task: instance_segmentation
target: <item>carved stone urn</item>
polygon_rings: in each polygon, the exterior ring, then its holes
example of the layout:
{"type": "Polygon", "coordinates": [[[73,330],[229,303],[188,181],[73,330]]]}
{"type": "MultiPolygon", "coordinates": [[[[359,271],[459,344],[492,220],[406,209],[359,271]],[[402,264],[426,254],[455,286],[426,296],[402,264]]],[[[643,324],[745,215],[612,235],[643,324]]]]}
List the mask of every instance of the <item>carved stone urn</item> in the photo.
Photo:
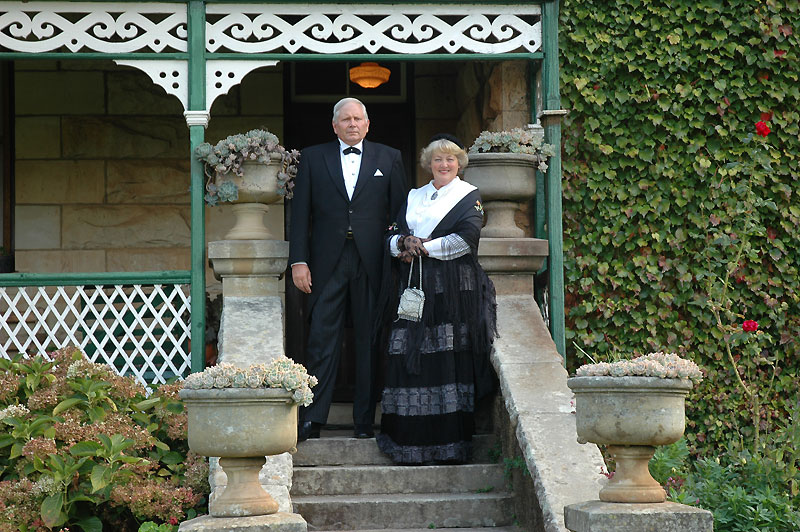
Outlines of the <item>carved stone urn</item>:
{"type": "Polygon", "coordinates": [[[275,203],[283,197],[278,192],[278,181],[277,176],[282,167],[280,154],[272,153],[268,164],[252,161],[247,161],[242,164],[243,177],[235,176],[226,176],[225,180],[233,181],[238,187],[238,200],[234,201],[232,209],[235,217],[235,223],[232,229],[225,235],[225,240],[270,240],[274,238],[264,223],[263,219],[268,210],[270,204],[275,203]]]}
{"type": "Polygon", "coordinates": [[[600,500],[607,502],[643,503],[665,502],[667,493],[650,474],[648,464],[654,453],[656,446],[671,444],[679,440],[685,431],[685,398],[693,385],[691,380],[638,376],[581,376],[568,379],[568,385],[575,394],[576,425],[579,443],[589,442],[608,445],[608,450],[615,458],[617,467],[612,479],[600,492],[600,500]]]}
{"type": "Polygon", "coordinates": [[[515,153],[469,153],[469,165],[464,169],[464,180],[478,187],[484,204],[487,220],[481,232],[482,237],[520,238],[525,236],[524,231],[517,226],[514,220],[515,213],[520,208],[520,204],[528,202],[536,195],[536,169],[540,161],[536,155],[515,153]]]}
{"type": "Polygon", "coordinates": [[[237,517],[272,514],[278,511],[279,505],[263,488],[259,480],[259,472],[266,461],[265,457],[295,450],[297,434],[297,403],[293,401],[291,392],[278,388],[259,388],[187,389],[180,390],[180,397],[186,405],[188,414],[188,443],[191,450],[201,455],[221,457],[218,462],[227,476],[227,486],[209,509],[210,514],[215,517],[237,517]]]}

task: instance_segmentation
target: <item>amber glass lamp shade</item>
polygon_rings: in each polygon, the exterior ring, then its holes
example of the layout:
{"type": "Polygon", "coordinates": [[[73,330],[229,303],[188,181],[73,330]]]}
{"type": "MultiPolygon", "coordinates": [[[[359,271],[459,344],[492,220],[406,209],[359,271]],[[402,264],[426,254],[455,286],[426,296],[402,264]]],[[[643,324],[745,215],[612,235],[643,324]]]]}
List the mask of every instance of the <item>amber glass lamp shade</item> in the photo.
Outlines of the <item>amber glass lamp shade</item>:
{"type": "Polygon", "coordinates": [[[373,62],[365,62],[358,66],[350,68],[350,80],[355,83],[364,88],[374,88],[388,81],[390,76],[390,70],[373,62]]]}

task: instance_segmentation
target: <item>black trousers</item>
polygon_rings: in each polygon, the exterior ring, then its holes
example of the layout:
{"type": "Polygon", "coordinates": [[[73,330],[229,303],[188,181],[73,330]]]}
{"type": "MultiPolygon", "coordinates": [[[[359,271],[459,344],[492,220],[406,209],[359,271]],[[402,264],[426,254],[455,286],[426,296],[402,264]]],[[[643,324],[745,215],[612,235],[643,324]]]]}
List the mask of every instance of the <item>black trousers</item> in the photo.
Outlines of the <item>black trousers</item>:
{"type": "Polygon", "coordinates": [[[363,266],[354,241],[348,238],[332,276],[323,288],[312,310],[306,357],[306,365],[309,373],[316,376],[319,382],[313,389],[315,401],[301,413],[302,420],[326,424],[335,385],[335,380],[340,362],[347,303],[349,298],[355,339],[355,386],[353,410],[354,424],[372,425],[374,421],[377,358],[372,348],[372,326],[374,317],[375,295],[370,287],[366,271],[363,266]]]}

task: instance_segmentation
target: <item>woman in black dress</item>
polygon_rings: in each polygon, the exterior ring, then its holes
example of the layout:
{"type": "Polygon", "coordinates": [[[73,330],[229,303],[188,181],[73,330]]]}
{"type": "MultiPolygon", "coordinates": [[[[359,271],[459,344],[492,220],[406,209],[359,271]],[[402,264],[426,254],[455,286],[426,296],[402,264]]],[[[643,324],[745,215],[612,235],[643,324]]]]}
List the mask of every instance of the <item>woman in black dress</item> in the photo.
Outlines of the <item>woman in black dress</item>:
{"type": "Polygon", "coordinates": [[[420,321],[398,318],[392,323],[388,343],[388,364],[381,406],[382,411],[381,432],[377,438],[379,448],[397,463],[416,464],[466,462],[470,454],[476,401],[494,389],[495,377],[489,361],[489,355],[496,328],[496,308],[494,285],[477,262],[477,250],[483,218],[483,212],[478,189],[457,177],[468,161],[463,145],[452,135],[436,135],[422,153],[419,162],[432,173],[432,180],[422,187],[410,191],[387,240],[388,249],[398,270],[390,308],[394,311],[411,273],[412,285],[418,285],[420,266],[425,300],[420,321]]]}

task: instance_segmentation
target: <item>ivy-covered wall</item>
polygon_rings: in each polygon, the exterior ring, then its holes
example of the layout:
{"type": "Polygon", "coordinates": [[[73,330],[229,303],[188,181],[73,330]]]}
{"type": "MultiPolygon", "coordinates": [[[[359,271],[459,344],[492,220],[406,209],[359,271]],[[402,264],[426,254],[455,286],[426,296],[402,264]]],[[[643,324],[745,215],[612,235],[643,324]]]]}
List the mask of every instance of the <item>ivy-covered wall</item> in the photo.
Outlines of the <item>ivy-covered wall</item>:
{"type": "Polygon", "coordinates": [[[623,0],[612,2],[564,0],[561,13],[562,105],[571,111],[565,120],[563,137],[565,265],[568,360],[571,368],[587,361],[576,345],[598,360],[657,350],[675,351],[696,361],[708,374],[688,403],[688,439],[709,450],[737,433],[751,441],[754,431],[749,409],[753,404],[745,386],[760,399],[759,414],[762,433],[779,428],[797,397],[796,376],[800,367],[800,278],[798,268],[800,249],[800,5],[796,2],[741,0],[623,0]],[[741,326],[746,319],[756,321],[758,330],[741,326]]]}

